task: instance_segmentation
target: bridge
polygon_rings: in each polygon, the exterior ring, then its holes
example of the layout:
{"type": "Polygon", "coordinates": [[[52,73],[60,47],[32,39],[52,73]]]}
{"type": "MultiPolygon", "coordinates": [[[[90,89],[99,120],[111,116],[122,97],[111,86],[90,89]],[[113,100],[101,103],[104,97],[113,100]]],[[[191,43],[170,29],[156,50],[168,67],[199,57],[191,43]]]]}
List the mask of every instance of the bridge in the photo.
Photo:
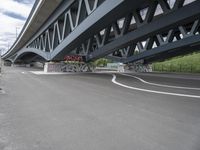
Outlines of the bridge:
{"type": "Polygon", "coordinates": [[[121,62],[126,63],[134,62],[139,60],[143,60],[148,63],[149,62],[161,60],[175,56],[190,53],[200,49],[200,0],[156,0],[152,1],[146,0],[83,0],[36,0],[32,10],[19,36],[8,52],[2,56],[4,60],[8,60],[14,63],[18,62],[47,61],[62,61],[67,55],[78,55],[83,57],[85,62],[87,62],[104,57],[121,62]]]}
{"type": "MultiPolygon", "coordinates": [[[[47,73],[38,68],[20,67],[9,67],[3,66],[0,78],[0,150],[73,150],[176,150],[200,150],[200,78],[199,74],[165,73],[133,73],[99,72],[87,73],[59,72],[47,73]]],[[[200,0],[36,0],[32,10],[19,36],[8,52],[3,55],[3,59],[15,63],[43,62],[69,60],[75,56],[77,60],[83,59],[83,61],[88,62],[104,57],[124,63],[136,62],[136,61],[148,63],[200,50],[200,0]]]]}

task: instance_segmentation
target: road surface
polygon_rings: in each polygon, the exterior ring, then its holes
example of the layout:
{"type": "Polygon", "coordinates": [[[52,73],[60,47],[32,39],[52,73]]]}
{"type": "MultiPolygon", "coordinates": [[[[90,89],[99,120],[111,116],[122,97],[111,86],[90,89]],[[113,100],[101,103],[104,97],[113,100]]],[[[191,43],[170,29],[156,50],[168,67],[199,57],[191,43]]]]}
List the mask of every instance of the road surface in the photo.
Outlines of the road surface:
{"type": "Polygon", "coordinates": [[[161,74],[155,73],[127,75],[110,73],[82,74],[39,75],[29,72],[32,70],[37,72],[37,70],[22,68],[9,67],[3,69],[3,73],[0,79],[0,88],[2,88],[0,95],[0,150],[200,150],[200,75],[161,74]]]}

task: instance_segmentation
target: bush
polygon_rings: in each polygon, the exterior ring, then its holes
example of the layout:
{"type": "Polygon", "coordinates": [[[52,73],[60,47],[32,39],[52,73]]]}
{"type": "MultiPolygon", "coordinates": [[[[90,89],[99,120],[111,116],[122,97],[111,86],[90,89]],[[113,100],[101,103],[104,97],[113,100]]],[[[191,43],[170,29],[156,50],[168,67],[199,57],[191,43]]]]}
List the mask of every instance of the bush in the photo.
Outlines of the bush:
{"type": "Polygon", "coordinates": [[[200,53],[193,53],[193,54],[180,57],[178,57],[162,62],[157,63],[153,63],[153,69],[154,71],[169,72],[185,72],[200,73],[200,53]]]}
{"type": "Polygon", "coordinates": [[[107,64],[112,62],[113,61],[103,58],[96,60],[94,63],[95,66],[99,67],[103,67],[107,66],[107,64]]]}

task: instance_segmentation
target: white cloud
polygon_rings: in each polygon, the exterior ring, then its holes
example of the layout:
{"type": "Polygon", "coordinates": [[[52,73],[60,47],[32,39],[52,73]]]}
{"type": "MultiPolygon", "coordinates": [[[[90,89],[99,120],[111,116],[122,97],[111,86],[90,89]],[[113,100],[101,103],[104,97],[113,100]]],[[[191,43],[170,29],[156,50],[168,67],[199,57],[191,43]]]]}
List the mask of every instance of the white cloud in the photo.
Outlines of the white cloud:
{"type": "Polygon", "coordinates": [[[33,5],[34,1],[35,0],[29,1],[32,3],[20,3],[20,1],[18,0],[18,2],[15,0],[0,0],[0,21],[1,19],[0,28],[0,50],[2,50],[4,52],[8,50],[8,47],[11,47],[14,42],[16,39],[16,30],[17,32],[18,36],[25,22],[25,20],[21,19],[20,21],[19,17],[15,17],[17,16],[21,16],[23,18],[27,18],[33,5]],[[9,12],[10,15],[9,16],[7,12],[9,12]],[[13,14],[15,15],[12,15],[13,14]]]}
{"type": "Polygon", "coordinates": [[[21,3],[11,0],[0,0],[0,5],[1,3],[0,8],[0,12],[3,11],[1,12],[6,11],[13,12],[17,14],[20,14],[22,16],[27,17],[30,11],[30,9],[31,5],[28,5],[21,3]]]}

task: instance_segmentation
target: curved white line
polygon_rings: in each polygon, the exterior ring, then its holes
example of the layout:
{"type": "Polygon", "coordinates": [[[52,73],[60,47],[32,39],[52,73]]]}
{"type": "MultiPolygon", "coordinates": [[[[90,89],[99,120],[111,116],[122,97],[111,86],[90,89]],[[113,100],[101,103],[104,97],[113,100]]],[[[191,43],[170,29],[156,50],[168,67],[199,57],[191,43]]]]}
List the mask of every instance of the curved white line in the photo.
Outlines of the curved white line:
{"type": "Polygon", "coordinates": [[[159,91],[157,91],[145,89],[133,87],[120,83],[116,81],[116,75],[113,74],[112,83],[113,83],[122,87],[134,90],[146,92],[151,93],[161,94],[175,96],[185,97],[194,98],[200,98],[200,96],[196,95],[190,95],[184,94],[174,93],[159,91]]]}
{"type": "Polygon", "coordinates": [[[158,84],[146,81],[136,76],[125,74],[120,74],[126,76],[127,76],[138,79],[140,81],[146,84],[158,86],[162,87],[166,87],[179,89],[194,90],[200,90],[200,88],[187,87],[175,86],[168,85],[162,84],[158,84]]]}

